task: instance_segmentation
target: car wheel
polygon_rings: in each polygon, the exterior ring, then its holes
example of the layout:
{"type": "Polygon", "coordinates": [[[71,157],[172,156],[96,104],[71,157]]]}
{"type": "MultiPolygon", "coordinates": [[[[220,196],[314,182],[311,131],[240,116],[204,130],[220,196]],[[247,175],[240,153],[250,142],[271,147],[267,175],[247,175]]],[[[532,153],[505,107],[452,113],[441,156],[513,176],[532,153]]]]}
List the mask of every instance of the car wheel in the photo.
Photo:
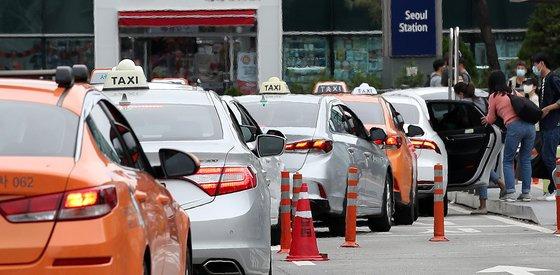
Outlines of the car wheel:
{"type": "Polygon", "coordinates": [[[345,221],[346,223],[345,215],[331,215],[328,220],[328,225],[330,234],[334,237],[345,236],[346,230],[346,226],[345,221]]]}
{"type": "Polygon", "coordinates": [[[415,203],[414,210],[414,220],[415,222],[418,218],[420,214],[420,206],[418,196],[418,190],[416,187],[415,194],[414,205],[415,203]]]}
{"type": "Polygon", "coordinates": [[[190,275],[194,274],[193,270],[192,257],[192,250],[189,245],[187,252],[189,254],[187,255],[186,264],[185,275],[190,275]]]}
{"type": "Polygon", "coordinates": [[[415,219],[415,201],[414,197],[415,193],[411,188],[409,196],[410,200],[410,201],[409,205],[395,205],[395,211],[394,220],[397,225],[412,225],[415,219]]]}
{"type": "Polygon", "coordinates": [[[271,227],[271,244],[272,246],[279,245],[281,240],[281,221],[280,217],[279,217],[277,225],[271,227]]]}
{"type": "Polygon", "coordinates": [[[151,264],[149,264],[147,259],[144,259],[143,264],[143,274],[146,275],[150,275],[150,273],[151,273],[149,269],[150,265],[151,264]]]}
{"type": "Polygon", "coordinates": [[[387,174],[385,182],[383,201],[382,213],[381,217],[368,218],[368,226],[371,231],[378,232],[387,232],[391,229],[392,221],[391,223],[392,218],[394,202],[393,203],[392,188],[392,180],[390,174],[387,174]]]}
{"type": "Polygon", "coordinates": [[[273,271],[273,266],[272,255],[271,253],[270,260],[269,271],[269,275],[272,275],[273,271]]]}

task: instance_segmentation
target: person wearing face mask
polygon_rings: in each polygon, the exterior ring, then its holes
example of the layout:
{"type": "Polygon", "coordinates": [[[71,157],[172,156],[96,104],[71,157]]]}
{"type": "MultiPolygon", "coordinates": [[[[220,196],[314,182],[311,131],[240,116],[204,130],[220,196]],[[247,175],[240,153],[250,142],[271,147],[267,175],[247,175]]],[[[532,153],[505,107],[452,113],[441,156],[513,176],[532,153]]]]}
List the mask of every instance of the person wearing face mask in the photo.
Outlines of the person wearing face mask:
{"type": "Polygon", "coordinates": [[[540,102],[539,106],[543,112],[540,122],[540,129],[542,142],[541,155],[544,165],[547,169],[548,175],[550,175],[551,184],[548,185],[548,191],[549,193],[538,199],[550,201],[555,200],[554,194],[555,186],[553,179],[553,172],[556,167],[556,157],[557,147],[560,143],[560,77],[552,73],[550,69],[550,65],[548,55],[544,53],[537,53],[532,58],[533,65],[532,70],[535,75],[542,78],[539,90],[540,98],[540,102]]]}
{"type": "Polygon", "coordinates": [[[520,91],[522,87],[522,85],[526,78],[527,71],[525,62],[521,60],[517,62],[516,71],[516,75],[510,78],[508,82],[508,85],[513,89],[520,91]]]}
{"type": "MultiPolygon", "coordinates": [[[[478,108],[486,115],[488,111],[488,104],[486,100],[475,95],[475,86],[471,83],[458,82],[458,83],[454,85],[454,91],[458,99],[471,102],[478,108]]],[[[483,185],[478,189],[479,201],[479,207],[471,212],[472,215],[483,215],[488,213],[487,209],[486,204],[488,197],[488,185],[483,185]]],[[[490,173],[490,180],[497,185],[500,189],[500,197],[503,197],[505,194],[505,185],[504,180],[500,179],[496,171],[492,170],[490,173]]]]}

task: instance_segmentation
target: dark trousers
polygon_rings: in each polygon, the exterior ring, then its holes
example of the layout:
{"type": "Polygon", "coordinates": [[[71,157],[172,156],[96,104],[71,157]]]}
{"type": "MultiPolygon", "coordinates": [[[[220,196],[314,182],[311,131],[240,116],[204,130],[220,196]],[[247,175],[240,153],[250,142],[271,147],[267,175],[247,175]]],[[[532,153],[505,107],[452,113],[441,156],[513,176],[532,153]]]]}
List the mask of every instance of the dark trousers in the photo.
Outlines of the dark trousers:
{"type": "MultiPolygon", "coordinates": [[[[543,162],[547,169],[547,170],[551,175],[554,180],[555,176],[552,174],[556,166],[556,159],[557,147],[560,143],[560,127],[553,127],[555,128],[545,130],[541,129],[542,141],[541,154],[543,162]]],[[[548,191],[553,194],[555,190],[555,183],[551,182],[548,186],[548,191]]]]}

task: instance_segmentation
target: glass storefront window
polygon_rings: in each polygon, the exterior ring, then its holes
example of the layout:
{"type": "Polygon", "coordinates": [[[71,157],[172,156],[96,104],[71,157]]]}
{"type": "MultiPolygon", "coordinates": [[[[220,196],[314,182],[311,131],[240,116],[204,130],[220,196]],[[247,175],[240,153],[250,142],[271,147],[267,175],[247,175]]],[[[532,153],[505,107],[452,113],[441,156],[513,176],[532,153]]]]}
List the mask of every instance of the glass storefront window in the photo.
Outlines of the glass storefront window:
{"type": "Polygon", "coordinates": [[[0,1],[0,33],[7,33],[11,34],[18,33],[40,33],[42,30],[42,1],[34,0],[20,0],[16,1],[0,1]]]}
{"type": "Polygon", "coordinates": [[[94,57],[93,38],[50,38],[46,40],[46,68],[55,68],[58,66],[71,66],[74,64],[86,64],[90,69],[94,69],[94,57]]]}
{"type": "Polygon", "coordinates": [[[234,86],[244,94],[255,93],[257,89],[257,72],[256,37],[250,36],[236,36],[232,34],[216,34],[212,36],[172,37],[121,37],[121,58],[132,58],[137,65],[143,66],[149,79],[175,77],[184,78],[191,82],[199,79],[202,87],[223,94],[228,87],[234,86]]]}
{"type": "Polygon", "coordinates": [[[334,64],[334,79],[350,80],[357,75],[367,76],[380,74],[382,67],[382,40],[381,36],[354,36],[334,37],[334,55],[335,59],[334,64]]]}
{"type": "Polygon", "coordinates": [[[283,47],[283,79],[289,84],[297,83],[305,89],[310,89],[315,81],[320,78],[326,76],[330,76],[330,50],[327,37],[323,36],[284,36],[283,47]]]}
{"type": "Polygon", "coordinates": [[[39,69],[43,68],[43,58],[41,42],[42,44],[41,38],[0,38],[0,70],[12,70],[35,69],[39,69]]]}

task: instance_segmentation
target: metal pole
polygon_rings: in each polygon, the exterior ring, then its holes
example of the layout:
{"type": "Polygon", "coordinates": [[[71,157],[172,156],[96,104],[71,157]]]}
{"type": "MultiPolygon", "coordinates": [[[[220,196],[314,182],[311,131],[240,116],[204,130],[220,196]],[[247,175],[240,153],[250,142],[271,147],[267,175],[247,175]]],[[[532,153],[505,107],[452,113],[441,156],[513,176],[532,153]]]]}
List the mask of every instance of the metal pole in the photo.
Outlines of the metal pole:
{"type": "Polygon", "coordinates": [[[458,71],[459,59],[459,27],[457,27],[455,28],[454,37],[454,83],[455,85],[458,81],[459,69],[458,71]]]}
{"type": "Polygon", "coordinates": [[[452,94],[453,94],[452,88],[453,84],[453,60],[454,33],[454,29],[450,28],[448,48],[448,64],[447,68],[448,72],[448,99],[452,99],[453,98],[452,94]]]}

